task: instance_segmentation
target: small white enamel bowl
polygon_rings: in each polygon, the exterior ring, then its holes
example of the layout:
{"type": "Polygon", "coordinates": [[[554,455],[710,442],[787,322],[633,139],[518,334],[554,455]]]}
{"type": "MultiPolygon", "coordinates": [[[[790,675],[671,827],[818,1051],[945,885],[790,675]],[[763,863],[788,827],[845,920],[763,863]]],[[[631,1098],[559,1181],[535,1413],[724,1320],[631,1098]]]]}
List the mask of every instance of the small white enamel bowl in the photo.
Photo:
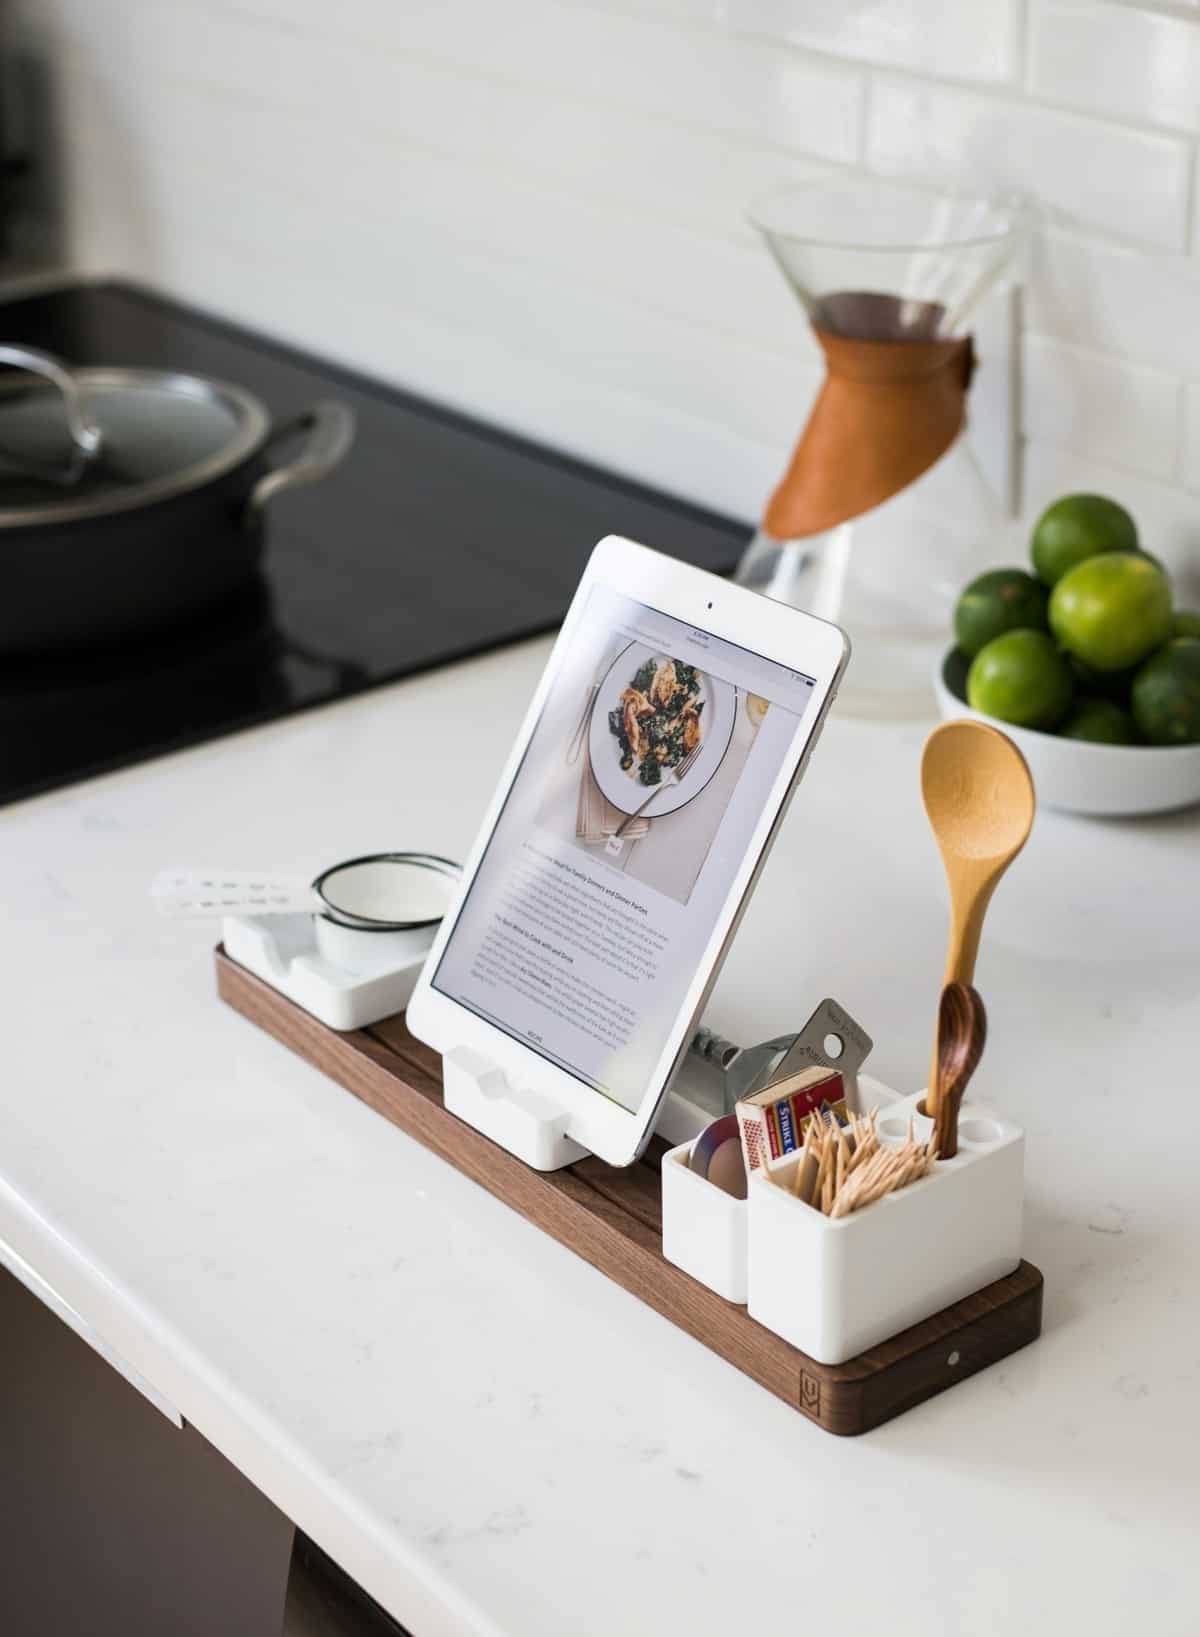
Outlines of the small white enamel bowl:
{"type": "Polygon", "coordinates": [[[1059,737],[1031,729],[1017,727],[975,711],[966,704],[966,659],[957,649],[952,649],[935,668],[934,686],[940,713],[944,719],[968,717],[989,723],[1008,735],[1024,755],[1032,774],[1039,803],[1050,808],[1084,815],[1109,817],[1147,815],[1184,808],[1200,802],[1200,744],[1171,747],[1107,745],[1059,737]]]}
{"type": "Polygon", "coordinates": [[[324,871],[311,885],[322,906],[313,918],[317,948],[325,960],[347,972],[368,975],[423,958],[431,947],[439,925],[453,897],[461,871],[453,861],[423,853],[387,853],[346,861],[324,871]]]}

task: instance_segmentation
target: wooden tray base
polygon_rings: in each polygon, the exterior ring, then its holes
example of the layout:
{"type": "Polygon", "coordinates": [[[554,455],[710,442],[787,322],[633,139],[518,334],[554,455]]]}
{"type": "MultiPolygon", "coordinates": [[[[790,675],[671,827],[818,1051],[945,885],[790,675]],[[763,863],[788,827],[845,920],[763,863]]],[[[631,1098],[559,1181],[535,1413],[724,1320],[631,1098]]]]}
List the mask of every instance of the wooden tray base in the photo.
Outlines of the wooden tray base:
{"type": "Polygon", "coordinates": [[[229,959],[220,947],[216,954],[218,993],[224,1001],[413,1137],[830,1433],[853,1436],[873,1428],[1031,1342],[1040,1334],[1043,1281],[1040,1271],[1025,1261],[1011,1274],[842,1365],[826,1366],[810,1358],[662,1258],[659,1162],[666,1146],[656,1138],[640,1163],[617,1170],[590,1156],[566,1169],[546,1174],[534,1171],[443,1109],[439,1056],[409,1035],[402,1014],[351,1034],[337,1034],[229,959]]]}

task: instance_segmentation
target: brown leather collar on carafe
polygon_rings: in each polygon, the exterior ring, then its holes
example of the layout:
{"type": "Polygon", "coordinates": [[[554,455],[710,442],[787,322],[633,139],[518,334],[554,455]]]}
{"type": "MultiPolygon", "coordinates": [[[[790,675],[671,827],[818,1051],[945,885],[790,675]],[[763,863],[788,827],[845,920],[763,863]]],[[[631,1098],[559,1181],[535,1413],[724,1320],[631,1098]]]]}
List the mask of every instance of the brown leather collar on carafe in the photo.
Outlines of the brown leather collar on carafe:
{"type": "Polygon", "coordinates": [[[813,325],[826,359],[827,375],[785,476],[768,503],[763,527],[772,538],[783,541],[818,534],[873,508],[912,483],[947,451],[966,424],[966,395],[976,361],[971,336],[948,339],[857,339],[813,325]]]}

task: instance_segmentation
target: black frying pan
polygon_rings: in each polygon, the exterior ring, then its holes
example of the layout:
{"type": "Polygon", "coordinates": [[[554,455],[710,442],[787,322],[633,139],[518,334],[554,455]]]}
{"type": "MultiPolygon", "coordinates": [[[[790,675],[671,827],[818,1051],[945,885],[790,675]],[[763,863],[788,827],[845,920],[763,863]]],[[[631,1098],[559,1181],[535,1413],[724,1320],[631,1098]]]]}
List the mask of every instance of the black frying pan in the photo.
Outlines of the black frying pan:
{"type": "Polygon", "coordinates": [[[216,605],[252,577],[263,551],[265,509],[274,494],[324,477],[343,458],[353,438],[353,414],[342,404],[323,401],[295,421],[275,429],[262,402],[240,387],[200,377],[167,372],[112,368],[71,370],[47,354],[0,345],[0,361],[25,371],[0,386],[0,654],[29,654],[110,643],[160,628],[216,605]],[[272,464],[275,447],[299,435],[305,440],[290,460],[272,464]]]}

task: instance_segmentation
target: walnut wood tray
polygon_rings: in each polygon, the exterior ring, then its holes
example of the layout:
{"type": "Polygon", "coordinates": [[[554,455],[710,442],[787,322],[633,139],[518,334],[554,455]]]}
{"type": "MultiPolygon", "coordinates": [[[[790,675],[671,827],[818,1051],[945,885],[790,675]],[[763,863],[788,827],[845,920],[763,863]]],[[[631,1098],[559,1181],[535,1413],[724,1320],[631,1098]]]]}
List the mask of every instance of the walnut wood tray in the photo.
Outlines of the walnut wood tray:
{"type": "Polygon", "coordinates": [[[1043,1280],[1040,1271],[1025,1261],[1010,1275],[839,1366],[817,1363],[662,1258],[659,1162],[666,1146],[656,1138],[640,1163],[617,1170],[590,1156],[553,1174],[534,1171],[443,1109],[439,1056],[409,1035],[402,1014],[351,1034],[334,1032],[229,959],[220,947],[216,954],[218,992],[224,1001],[448,1162],[827,1431],[840,1435],[860,1435],[1033,1341],[1040,1334],[1043,1280]]]}

